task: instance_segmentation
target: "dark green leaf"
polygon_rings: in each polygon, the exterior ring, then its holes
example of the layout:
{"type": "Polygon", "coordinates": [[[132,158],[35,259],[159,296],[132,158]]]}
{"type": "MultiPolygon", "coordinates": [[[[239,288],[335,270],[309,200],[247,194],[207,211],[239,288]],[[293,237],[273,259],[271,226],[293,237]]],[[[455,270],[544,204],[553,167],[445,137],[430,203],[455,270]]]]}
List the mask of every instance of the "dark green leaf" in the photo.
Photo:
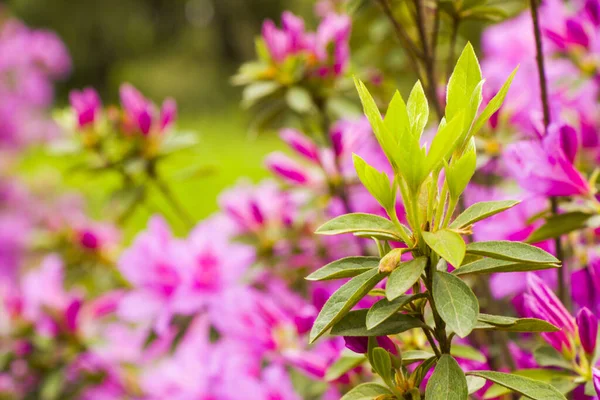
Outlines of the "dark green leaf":
{"type": "Polygon", "coordinates": [[[405,262],[399,264],[397,268],[390,274],[386,284],[386,296],[389,301],[394,300],[402,295],[418,281],[426,266],[428,261],[428,257],[418,257],[418,258],[405,262]]]}
{"type": "Polygon", "coordinates": [[[332,327],[331,335],[336,336],[361,336],[365,337],[391,335],[400,333],[412,329],[422,327],[422,322],[416,318],[409,315],[401,314],[396,314],[386,320],[382,323],[370,330],[366,329],[366,317],[369,309],[362,309],[350,312],[336,324],[332,327]]]}
{"type": "Polygon", "coordinates": [[[388,352],[384,348],[378,347],[373,349],[372,358],[372,365],[374,369],[382,378],[386,383],[392,383],[392,366],[390,357],[388,352]]]}
{"type": "Polygon", "coordinates": [[[496,201],[480,202],[472,205],[459,215],[450,225],[450,229],[461,229],[494,215],[513,207],[521,201],[507,200],[504,201],[496,201]]]}
{"type": "Polygon", "coordinates": [[[356,257],[348,257],[337,260],[326,265],[306,277],[307,280],[314,281],[330,280],[354,277],[379,266],[379,257],[356,257]]]}
{"type": "Polygon", "coordinates": [[[477,318],[479,313],[479,304],[476,297],[471,289],[459,278],[453,275],[443,272],[437,271],[433,277],[433,296],[438,312],[449,328],[462,338],[466,337],[474,328],[477,322],[477,318]]]}
{"type": "Polygon", "coordinates": [[[532,232],[530,236],[525,240],[529,243],[534,243],[557,237],[585,227],[587,221],[594,215],[577,211],[550,216],[544,224],[532,232]]]}
{"type": "Polygon", "coordinates": [[[480,313],[480,317],[485,320],[478,319],[476,329],[485,329],[498,330],[510,332],[555,332],[560,330],[560,329],[546,321],[533,318],[516,318],[483,314],[483,318],[480,313]]]}
{"type": "Polygon", "coordinates": [[[444,400],[466,400],[468,397],[468,388],[465,375],[456,361],[450,356],[445,354],[440,357],[437,363],[434,371],[427,384],[425,396],[427,399],[444,400]]]}
{"type": "Polygon", "coordinates": [[[467,245],[467,253],[503,260],[542,264],[555,264],[560,261],[547,252],[537,247],[525,243],[508,241],[490,241],[488,242],[475,242],[467,245]]]}
{"type": "Polygon", "coordinates": [[[376,267],[372,270],[366,272],[353,278],[348,282],[339,288],[327,301],[314,322],[310,335],[310,342],[313,342],[327,331],[331,327],[339,321],[378,283],[385,277],[385,274],[380,274],[376,267]]]}
{"type": "Polygon", "coordinates": [[[561,267],[556,264],[530,264],[511,261],[500,260],[488,258],[484,258],[468,264],[463,265],[459,268],[453,271],[453,275],[463,275],[472,273],[477,274],[484,274],[506,272],[523,272],[557,268],[561,267]]]}
{"type": "Polygon", "coordinates": [[[458,233],[445,229],[430,233],[432,232],[423,232],[423,239],[431,249],[441,257],[456,267],[460,266],[465,255],[466,246],[464,241],[458,233]]]}
{"type": "Polygon", "coordinates": [[[367,329],[371,329],[377,326],[401,310],[402,307],[414,300],[426,296],[423,294],[417,294],[413,295],[406,295],[398,297],[391,301],[387,299],[383,299],[374,304],[368,311],[366,319],[366,325],[367,329]]]}
{"type": "Polygon", "coordinates": [[[359,385],[354,388],[349,392],[342,397],[341,400],[372,400],[378,398],[382,396],[393,396],[392,392],[384,386],[374,383],[364,383],[359,385]]]}
{"type": "MultiPolygon", "coordinates": [[[[572,383],[575,376],[571,373],[563,370],[549,369],[521,369],[513,372],[511,374],[518,376],[549,384],[551,385],[563,394],[571,391],[578,385],[572,383]]],[[[494,384],[486,391],[484,399],[490,399],[495,398],[509,394],[511,390],[498,384],[494,384]]]]}
{"type": "Polygon", "coordinates": [[[549,384],[539,381],[512,374],[490,371],[471,371],[466,374],[473,376],[477,376],[493,382],[535,400],[567,400],[559,391],[549,384]]]}

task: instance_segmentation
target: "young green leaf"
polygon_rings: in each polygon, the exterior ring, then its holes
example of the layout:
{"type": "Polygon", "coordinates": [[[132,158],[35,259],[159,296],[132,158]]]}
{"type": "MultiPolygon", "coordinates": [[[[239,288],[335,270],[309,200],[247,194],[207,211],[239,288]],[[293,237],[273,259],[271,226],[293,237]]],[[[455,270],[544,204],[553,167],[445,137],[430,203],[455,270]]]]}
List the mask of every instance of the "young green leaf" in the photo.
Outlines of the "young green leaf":
{"type": "Polygon", "coordinates": [[[450,352],[453,357],[458,358],[475,361],[482,363],[485,363],[487,360],[486,356],[481,352],[473,347],[466,345],[461,345],[454,343],[451,348],[451,352],[450,352]]]}
{"type": "Polygon", "coordinates": [[[464,338],[475,328],[479,312],[479,304],[477,299],[473,292],[460,278],[445,272],[435,272],[433,279],[433,297],[439,314],[446,323],[459,337],[464,338]]]}
{"type": "Polygon", "coordinates": [[[461,229],[506,210],[520,203],[520,201],[508,200],[502,201],[491,201],[475,203],[469,207],[456,218],[450,225],[450,229],[461,229]]]}
{"type": "Polygon", "coordinates": [[[550,216],[543,225],[534,230],[526,240],[529,243],[535,243],[560,236],[585,227],[588,220],[593,217],[593,215],[579,211],[574,211],[566,213],[550,216]]]}
{"type": "Polygon", "coordinates": [[[447,162],[459,143],[464,117],[464,113],[459,113],[458,115],[451,119],[445,125],[441,126],[432,141],[426,159],[426,171],[429,172],[439,170],[445,161],[447,162]]]}
{"type": "Polygon", "coordinates": [[[477,89],[481,90],[480,84],[482,80],[481,70],[473,46],[469,43],[467,43],[457,62],[452,74],[449,80],[447,89],[446,114],[446,119],[451,119],[461,111],[465,112],[465,122],[464,126],[468,127],[470,126],[477,111],[472,100],[477,89]]]}
{"type": "Polygon", "coordinates": [[[353,160],[356,171],[359,178],[362,183],[369,192],[379,203],[384,209],[389,210],[395,206],[395,201],[396,199],[395,192],[391,186],[388,176],[384,173],[377,170],[364,161],[360,156],[353,154],[353,160]]]}
{"type": "Polygon", "coordinates": [[[384,396],[392,396],[393,394],[389,389],[381,385],[374,383],[364,383],[355,387],[343,396],[342,396],[341,400],[372,400],[379,397],[384,396]]]}
{"type": "Polygon", "coordinates": [[[348,282],[339,288],[327,301],[321,310],[314,323],[311,331],[309,340],[312,343],[327,331],[331,327],[339,321],[378,283],[386,276],[384,274],[380,274],[377,268],[373,269],[353,278],[348,282]]]}
{"type": "Polygon", "coordinates": [[[425,396],[427,399],[444,400],[466,400],[468,397],[468,387],[466,378],[464,373],[456,361],[450,356],[446,354],[441,356],[436,365],[434,371],[427,384],[425,396]]]}
{"type": "Polygon", "coordinates": [[[406,105],[402,97],[398,91],[396,91],[393,96],[389,104],[384,120],[385,126],[395,139],[396,143],[400,142],[410,131],[410,127],[409,118],[406,105]]]}
{"type": "Polygon", "coordinates": [[[467,381],[468,391],[469,395],[474,394],[485,386],[486,380],[482,378],[474,376],[468,376],[466,377],[467,381]]]}
{"type": "Polygon", "coordinates": [[[491,371],[470,371],[466,374],[473,376],[477,376],[493,382],[534,400],[567,400],[557,389],[546,383],[516,375],[491,371]]]}
{"type": "Polygon", "coordinates": [[[497,330],[509,332],[531,333],[552,332],[560,331],[560,329],[548,322],[543,320],[532,318],[517,318],[498,316],[487,315],[484,317],[485,321],[481,320],[481,315],[478,319],[476,329],[493,330],[497,330]],[[515,322],[509,325],[509,321],[515,322]]]}
{"type": "Polygon", "coordinates": [[[379,374],[386,383],[391,384],[392,382],[392,366],[390,357],[388,352],[384,348],[378,347],[373,349],[372,356],[372,361],[374,370],[379,374]]]}
{"type": "Polygon", "coordinates": [[[386,284],[386,298],[391,301],[401,296],[418,281],[426,266],[428,259],[427,257],[418,257],[418,258],[402,263],[390,274],[386,284]]]}
{"type": "Polygon", "coordinates": [[[373,214],[357,213],[352,213],[339,216],[327,222],[319,227],[316,231],[317,234],[326,235],[334,235],[348,233],[357,233],[361,232],[373,234],[382,234],[395,237],[397,241],[402,241],[393,222],[385,218],[373,214]]]}
{"type": "Polygon", "coordinates": [[[523,272],[557,268],[561,266],[557,264],[533,264],[520,262],[500,260],[488,258],[484,258],[464,265],[452,272],[455,275],[463,275],[472,273],[475,274],[484,274],[506,272],[523,272]]]}
{"type": "Polygon", "coordinates": [[[487,242],[475,242],[467,245],[467,253],[503,260],[542,264],[557,264],[561,262],[550,254],[539,248],[525,243],[508,241],[491,241],[487,242]]]}
{"type": "Polygon", "coordinates": [[[420,138],[428,121],[429,115],[429,108],[427,99],[420,81],[417,81],[411,91],[407,104],[408,118],[409,116],[412,137],[413,136],[420,138]]]}
{"type": "Polygon", "coordinates": [[[496,111],[498,111],[502,105],[509,89],[513,79],[517,72],[518,68],[517,66],[512,72],[499,91],[489,102],[476,120],[472,129],[472,134],[476,134],[496,111]]]}
{"type": "Polygon", "coordinates": [[[357,367],[365,362],[366,358],[363,354],[359,354],[351,352],[347,353],[342,353],[342,356],[329,366],[325,374],[324,381],[330,382],[336,380],[345,374],[349,371],[357,367]]]}
{"type": "Polygon", "coordinates": [[[326,265],[304,278],[310,281],[320,281],[354,277],[379,266],[379,257],[356,257],[348,257],[337,260],[326,265]]]}
{"type": "Polygon", "coordinates": [[[427,296],[421,292],[420,294],[408,295],[401,296],[391,301],[387,299],[382,299],[376,303],[368,310],[366,318],[366,325],[367,329],[371,329],[379,325],[402,309],[402,307],[414,300],[427,296]]]}
{"type": "Polygon", "coordinates": [[[418,361],[422,361],[435,357],[435,354],[427,351],[419,350],[410,350],[402,352],[402,361],[403,365],[408,365],[418,361]]]}
{"type": "Polygon", "coordinates": [[[456,159],[453,158],[451,163],[446,168],[446,178],[450,195],[452,199],[458,199],[466,188],[476,169],[476,149],[474,139],[472,137],[464,152],[456,159]]]}
{"type": "Polygon", "coordinates": [[[466,246],[464,241],[458,233],[445,229],[434,232],[423,232],[423,239],[432,250],[455,267],[456,268],[460,266],[465,255],[466,246]]]}
{"type": "Polygon", "coordinates": [[[358,336],[369,337],[391,335],[401,333],[411,329],[423,327],[423,323],[418,319],[412,316],[403,314],[395,314],[391,317],[387,319],[382,323],[371,329],[366,329],[366,317],[369,309],[355,310],[350,312],[331,328],[331,335],[336,336],[358,336]]]}
{"type": "MultiPolygon", "coordinates": [[[[554,369],[531,368],[529,369],[520,369],[512,372],[511,374],[551,385],[561,393],[565,394],[570,392],[578,385],[573,382],[575,377],[571,372],[562,370],[554,369]]],[[[484,398],[488,399],[501,397],[510,394],[512,390],[495,383],[485,392],[484,398]]]]}

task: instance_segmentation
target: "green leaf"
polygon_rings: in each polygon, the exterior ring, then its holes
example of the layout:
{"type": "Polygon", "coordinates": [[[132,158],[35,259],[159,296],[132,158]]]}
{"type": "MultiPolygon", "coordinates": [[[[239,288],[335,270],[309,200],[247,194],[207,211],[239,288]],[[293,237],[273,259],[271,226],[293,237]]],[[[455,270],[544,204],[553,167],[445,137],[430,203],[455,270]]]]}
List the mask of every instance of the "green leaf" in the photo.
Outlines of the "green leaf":
{"type": "Polygon", "coordinates": [[[435,357],[435,354],[426,351],[418,350],[410,350],[402,352],[402,361],[404,365],[408,365],[418,361],[422,361],[435,357]]]}
{"type": "Polygon", "coordinates": [[[391,301],[387,299],[383,299],[374,304],[367,313],[366,320],[366,325],[367,329],[371,329],[379,325],[402,309],[405,305],[418,298],[427,297],[423,294],[417,294],[413,295],[407,295],[398,297],[391,301]]]}
{"type": "Polygon", "coordinates": [[[361,354],[357,354],[352,352],[348,352],[347,354],[344,354],[333,363],[329,367],[326,372],[324,379],[325,381],[330,382],[336,380],[351,370],[361,365],[366,359],[365,355],[361,354]]]}
{"type": "Polygon", "coordinates": [[[572,363],[566,360],[562,354],[552,346],[542,345],[534,350],[534,357],[538,365],[542,367],[557,367],[564,368],[568,370],[572,368],[572,363]]]}
{"type": "Polygon", "coordinates": [[[477,324],[476,329],[484,329],[526,333],[527,332],[535,333],[546,332],[555,332],[561,330],[547,321],[534,318],[517,318],[501,316],[497,316],[486,314],[480,314],[477,324]]]}
{"type": "Polygon", "coordinates": [[[521,202],[520,201],[508,200],[503,201],[496,201],[480,202],[472,205],[459,215],[450,225],[450,229],[461,229],[469,226],[479,221],[487,218],[513,207],[521,202]]]}
{"type": "Polygon", "coordinates": [[[440,127],[433,139],[426,158],[426,171],[429,172],[438,170],[442,166],[444,162],[447,162],[454,151],[459,142],[464,119],[464,115],[461,113],[444,125],[440,127]]]}
{"type": "Polygon", "coordinates": [[[390,274],[386,284],[386,296],[389,301],[394,300],[402,295],[418,281],[427,264],[428,258],[426,257],[418,257],[418,258],[398,264],[400,265],[390,274]]]}
{"type": "Polygon", "coordinates": [[[341,400],[372,400],[381,396],[392,396],[393,394],[390,390],[383,386],[375,383],[364,383],[359,385],[354,388],[349,392],[342,397],[341,400]]]}
{"type": "Polygon", "coordinates": [[[248,108],[252,106],[262,99],[272,94],[276,91],[282,87],[278,82],[272,81],[260,81],[251,84],[245,87],[243,91],[242,98],[242,107],[248,108]]]}
{"type": "Polygon", "coordinates": [[[422,235],[424,240],[431,249],[441,257],[456,267],[460,266],[465,255],[466,246],[464,241],[458,233],[445,229],[430,233],[432,232],[423,232],[422,235]]]}
{"type": "Polygon", "coordinates": [[[444,400],[466,400],[468,397],[468,387],[465,375],[456,361],[450,356],[445,354],[441,356],[436,365],[434,371],[427,384],[425,396],[427,399],[444,400]]]}
{"type": "Polygon", "coordinates": [[[384,209],[389,210],[395,207],[395,201],[396,199],[395,192],[390,185],[389,177],[384,173],[377,170],[364,161],[360,156],[353,154],[353,160],[356,171],[359,178],[362,183],[369,192],[379,203],[384,209]]]}
{"type": "Polygon", "coordinates": [[[363,309],[350,312],[336,324],[332,327],[331,336],[360,336],[364,337],[381,336],[397,334],[412,329],[422,327],[423,323],[418,319],[409,315],[401,314],[396,314],[386,320],[382,323],[372,329],[366,329],[366,317],[369,309],[363,309]]]}
{"type": "Polygon", "coordinates": [[[295,86],[289,89],[286,93],[286,101],[289,107],[293,110],[299,113],[307,113],[313,108],[314,104],[311,96],[309,92],[305,89],[301,87],[295,86]]]}
{"type": "Polygon", "coordinates": [[[438,271],[434,273],[433,280],[433,296],[438,312],[449,328],[456,333],[459,337],[464,338],[475,328],[479,312],[479,304],[477,299],[472,290],[459,278],[448,273],[438,271]]]}
{"type": "Polygon", "coordinates": [[[385,382],[391,384],[392,380],[392,366],[390,357],[388,352],[384,348],[378,347],[373,349],[372,358],[372,365],[374,369],[382,378],[385,382]]]}
{"type": "Polygon", "coordinates": [[[541,264],[557,264],[561,262],[550,254],[539,248],[525,243],[508,241],[490,241],[486,242],[476,242],[468,244],[466,250],[468,254],[473,254],[502,260],[541,264]]]}
{"type": "Polygon", "coordinates": [[[512,374],[490,371],[470,371],[466,374],[473,376],[477,376],[493,382],[504,387],[535,400],[567,400],[559,391],[549,384],[539,381],[512,374]]]}
{"type": "Polygon", "coordinates": [[[534,243],[557,237],[585,227],[587,222],[594,215],[578,211],[574,211],[552,216],[546,219],[545,223],[532,232],[530,236],[525,241],[529,243],[534,243]]]}
{"type": "MultiPolygon", "coordinates": [[[[579,384],[574,384],[573,381],[576,377],[570,372],[562,370],[550,369],[522,369],[512,372],[512,375],[514,375],[530,379],[552,385],[556,389],[563,394],[571,391],[579,384]]],[[[486,392],[484,398],[487,399],[492,399],[509,394],[512,390],[497,384],[493,384],[486,392]]]]}
{"type": "Polygon", "coordinates": [[[473,46],[468,42],[459,58],[452,74],[449,80],[447,90],[447,97],[445,115],[449,121],[461,111],[465,111],[465,127],[469,127],[477,111],[478,103],[476,108],[472,102],[473,96],[476,90],[481,90],[480,84],[482,80],[481,70],[473,46]]]}
{"type": "Polygon", "coordinates": [[[409,116],[412,137],[413,136],[420,138],[428,121],[429,115],[429,108],[427,99],[420,81],[417,81],[411,91],[407,104],[408,118],[409,116]]]}
{"type": "Polygon", "coordinates": [[[305,278],[310,281],[320,281],[354,277],[379,266],[379,257],[346,257],[330,263],[315,271],[305,278]]]}
{"type": "Polygon", "coordinates": [[[456,199],[463,193],[476,170],[476,150],[474,138],[471,138],[467,147],[461,156],[455,160],[453,157],[451,164],[446,167],[446,179],[451,198],[456,199]]]}
{"type": "Polygon", "coordinates": [[[384,124],[395,139],[397,143],[406,136],[405,134],[410,131],[411,125],[410,127],[409,118],[406,105],[399,92],[396,90],[389,104],[384,120],[384,124]]]}
{"type": "Polygon", "coordinates": [[[316,231],[317,234],[326,235],[335,235],[347,233],[383,234],[395,237],[397,241],[402,241],[396,231],[396,226],[388,219],[376,215],[363,213],[352,213],[339,216],[327,222],[319,227],[316,231]]]}
{"type": "Polygon", "coordinates": [[[487,361],[486,356],[481,352],[473,347],[467,345],[453,344],[452,343],[451,354],[453,357],[458,358],[475,361],[483,363],[487,361]]]}
{"type": "Polygon", "coordinates": [[[314,322],[310,335],[310,343],[313,342],[322,335],[331,327],[339,321],[378,283],[385,277],[385,274],[380,274],[377,268],[373,269],[353,278],[348,282],[339,288],[327,301],[314,322]]]}
{"type": "Polygon", "coordinates": [[[468,392],[470,395],[473,394],[481,389],[485,386],[486,380],[482,378],[474,376],[467,376],[466,378],[467,380],[468,392]]]}
{"type": "Polygon", "coordinates": [[[557,268],[561,267],[557,264],[531,264],[512,261],[499,260],[488,258],[484,258],[464,265],[452,272],[455,275],[463,275],[472,273],[477,274],[484,274],[506,272],[523,272],[557,268]]]}
{"type": "Polygon", "coordinates": [[[476,134],[496,111],[498,111],[504,101],[513,79],[517,72],[518,67],[513,70],[513,71],[503,85],[497,94],[491,99],[482,112],[476,120],[471,133],[476,134]]]}

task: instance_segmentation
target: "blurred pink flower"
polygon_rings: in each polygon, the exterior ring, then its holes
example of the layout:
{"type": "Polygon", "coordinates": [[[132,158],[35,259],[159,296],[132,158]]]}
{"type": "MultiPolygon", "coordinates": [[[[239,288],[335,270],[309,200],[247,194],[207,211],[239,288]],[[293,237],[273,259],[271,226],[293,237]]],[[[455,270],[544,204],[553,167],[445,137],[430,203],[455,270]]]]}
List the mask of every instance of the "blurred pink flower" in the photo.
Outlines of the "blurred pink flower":
{"type": "Polygon", "coordinates": [[[139,91],[129,84],[123,84],[120,89],[120,96],[125,115],[125,129],[132,131],[138,131],[145,135],[149,135],[152,130],[162,134],[173,122],[176,116],[176,104],[174,100],[169,98],[164,101],[160,113],[154,104],[143,96],[139,91]]]}

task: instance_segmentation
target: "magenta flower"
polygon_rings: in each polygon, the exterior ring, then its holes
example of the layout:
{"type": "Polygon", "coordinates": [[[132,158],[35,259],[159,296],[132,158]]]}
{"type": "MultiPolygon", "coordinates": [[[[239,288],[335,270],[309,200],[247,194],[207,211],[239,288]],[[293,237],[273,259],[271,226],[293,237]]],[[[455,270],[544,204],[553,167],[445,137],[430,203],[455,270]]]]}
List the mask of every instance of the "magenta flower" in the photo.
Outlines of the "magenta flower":
{"type": "Polygon", "coordinates": [[[139,91],[129,84],[123,84],[120,89],[120,96],[125,115],[125,128],[131,131],[138,131],[147,136],[153,131],[159,133],[163,133],[172,123],[176,116],[176,105],[173,99],[166,99],[163,103],[161,110],[158,112],[155,105],[143,96],[139,91]]]}
{"type": "MultiPolygon", "coordinates": [[[[356,353],[363,354],[367,353],[368,349],[368,337],[344,337],[345,345],[347,348],[356,353]]],[[[389,352],[393,354],[397,354],[397,350],[396,346],[393,341],[386,336],[380,336],[376,338],[377,340],[377,344],[389,352]]]]}
{"type": "Polygon", "coordinates": [[[584,196],[590,193],[589,184],[568,158],[561,145],[560,127],[554,125],[550,130],[547,136],[540,141],[533,140],[517,142],[508,146],[505,153],[507,167],[510,171],[512,176],[518,181],[520,185],[533,193],[549,196],[584,196]]]}
{"type": "Polygon", "coordinates": [[[280,131],[280,136],[283,141],[298,154],[312,162],[318,162],[319,158],[319,150],[316,144],[309,138],[297,130],[289,128],[286,128],[280,131]]]}
{"type": "Polygon", "coordinates": [[[597,394],[600,394],[600,369],[594,368],[593,369],[593,383],[597,394]]]}
{"type": "Polygon", "coordinates": [[[326,65],[331,65],[331,70],[323,68],[318,72],[323,75],[331,73],[335,76],[341,75],[345,70],[349,62],[350,52],[349,45],[349,41],[351,29],[351,19],[348,15],[328,14],[320,24],[316,34],[315,47],[315,52],[318,60],[322,62],[329,61],[326,65]],[[333,48],[332,54],[328,49],[333,48]]]}
{"type": "Polygon", "coordinates": [[[96,91],[92,88],[86,88],[80,91],[75,90],[71,91],[69,96],[71,105],[76,113],[79,128],[83,128],[89,125],[93,125],[96,121],[101,111],[102,105],[101,101],[96,91]]]}
{"type": "Polygon", "coordinates": [[[312,180],[309,171],[304,167],[286,155],[280,152],[274,152],[267,157],[265,161],[267,168],[273,173],[292,185],[304,186],[309,185],[312,180]]]}
{"type": "Polygon", "coordinates": [[[584,350],[588,354],[594,354],[598,335],[598,319],[589,309],[584,307],[578,313],[576,319],[581,344],[584,350]]]}

